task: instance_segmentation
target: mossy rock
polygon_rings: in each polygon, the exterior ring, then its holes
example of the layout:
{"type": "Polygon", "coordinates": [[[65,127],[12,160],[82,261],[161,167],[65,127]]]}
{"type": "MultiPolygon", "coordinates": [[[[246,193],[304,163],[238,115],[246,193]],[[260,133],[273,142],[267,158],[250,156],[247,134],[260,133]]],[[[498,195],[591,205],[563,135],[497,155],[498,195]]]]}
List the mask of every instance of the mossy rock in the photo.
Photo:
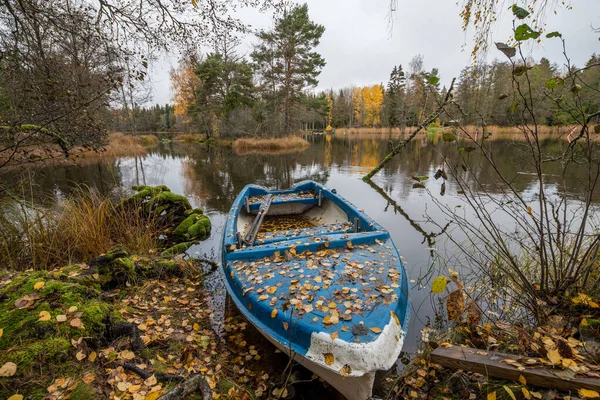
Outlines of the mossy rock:
{"type": "Polygon", "coordinates": [[[179,224],[172,233],[173,238],[180,241],[200,240],[205,239],[210,234],[211,224],[210,219],[205,215],[201,213],[192,213],[179,224]]]}
{"type": "Polygon", "coordinates": [[[187,251],[194,243],[195,242],[183,242],[175,245],[165,250],[160,254],[164,256],[169,256],[181,254],[187,251]]]}

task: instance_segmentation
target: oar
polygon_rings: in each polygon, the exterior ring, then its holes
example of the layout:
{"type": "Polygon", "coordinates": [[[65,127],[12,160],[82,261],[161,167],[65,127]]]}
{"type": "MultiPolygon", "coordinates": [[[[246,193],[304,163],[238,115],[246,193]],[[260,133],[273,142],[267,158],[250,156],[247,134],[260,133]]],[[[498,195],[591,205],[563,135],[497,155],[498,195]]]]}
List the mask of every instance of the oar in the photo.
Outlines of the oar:
{"type": "Polygon", "coordinates": [[[269,209],[272,199],[272,195],[268,194],[262,202],[258,212],[250,228],[243,241],[243,243],[249,246],[253,245],[262,224],[263,220],[269,209]]]}

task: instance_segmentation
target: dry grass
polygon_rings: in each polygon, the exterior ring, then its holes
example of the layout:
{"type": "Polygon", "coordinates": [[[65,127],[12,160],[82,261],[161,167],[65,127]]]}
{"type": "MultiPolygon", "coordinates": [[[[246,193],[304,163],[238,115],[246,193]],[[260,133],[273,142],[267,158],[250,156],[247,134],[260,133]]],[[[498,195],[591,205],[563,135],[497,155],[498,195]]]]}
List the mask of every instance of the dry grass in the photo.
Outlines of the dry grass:
{"type": "Polygon", "coordinates": [[[121,156],[125,156],[146,155],[146,147],[156,146],[159,141],[157,137],[153,135],[135,136],[129,135],[125,135],[121,133],[111,133],[108,138],[108,143],[105,147],[105,151],[101,153],[90,152],[89,156],[96,154],[101,154],[105,156],[112,156],[116,157],[121,156]]]}
{"type": "Polygon", "coordinates": [[[134,210],[121,208],[110,199],[101,197],[89,189],[82,189],[76,197],[68,198],[53,210],[41,210],[23,203],[18,204],[10,211],[0,214],[0,258],[6,267],[13,269],[46,269],[78,262],[84,262],[95,256],[105,253],[116,247],[120,247],[135,253],[147,253],[158,246],[157,239],[158,225],[134,210]]]}
{"type": "MultiPolygon", "coordinates": [[[[339,134],[344,132],[351,135],[361,136],[376,135],[386,136],[390,135],[395,136],[403,136],[401,128],[366,128],[347,128],[349,129],[340,128],[335,131],[339,134]]],[[[517,127],[491,126],[487,126],[485,131],[492,134],[491,139],[512,139],[517,140],[524,135],[517,127]]],[[[557,127],[540,125],[537,132],[542,136],[546,138],[565,139],[575,126],[563,126],[557,127]]],[[[463,128],[472,136],[477,131],[482,134],[482,128],[474,125],[468,125],[463,128]]],[[[404,135],[408,135],[414,131],[417,127],[406,127],[404,130],[404,135]]],[[[434,128],[428,128],[433,133],[445,128],[434,128]]],[[[576,136],[574,132],[572,136],[576,136]]]]}
{"type": "MultiPolygon", "coordinates": [[[[342,128],[336,129],[336,133],[341,133],[345,132],[346,134],[359,135],[401,135],[402,133],[401,128],[385,128],[365,127],[360,128],[346,128],[348,129],[342,128]]],[[[404,129],[407,133],[411,131],[411,126],[404,129]]]]}
{"type": "Polygon", "coordinates": [[[205,135],[203,134],[180,134],[176,136],[175,136],[173,140],[177,142],[193,143],[196,142],[200,141],[205,140],[205,135]]]}
{"type": "Polygon", "coordinates": [[[275,138],[267,138],[263,139],[253,138],[247,138],[237,139],[233,144],[233,149],[239,154],[252,152],[256,153],[261,152],[283,152],[298,151],[306,149],[310,144],[303,138],[296,136],[287,136],[289,137],[275,138]]]}

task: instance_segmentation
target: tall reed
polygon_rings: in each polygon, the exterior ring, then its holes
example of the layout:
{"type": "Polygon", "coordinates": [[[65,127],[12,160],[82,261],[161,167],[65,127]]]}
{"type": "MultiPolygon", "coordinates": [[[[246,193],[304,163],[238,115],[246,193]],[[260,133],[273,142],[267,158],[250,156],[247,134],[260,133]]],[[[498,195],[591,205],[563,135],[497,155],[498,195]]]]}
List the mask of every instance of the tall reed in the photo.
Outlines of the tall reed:
{"type": "Polygon", "coordinates": [[[86,262],[92,257],[105,253],[116,247],[120,247],[135,253],[146,253],[158,247],[158,223],[151,218],[143,216],[141,212],[135,209],[121,207],[109,198],[104,198],[88,188],[81,190],[74,196],[68,198],[52,209],[39,208],[21,201],[3,209],[0,214],[0,259],[4,263],[0,267],[20,270],[25,269],[45,269],[80,262],[86,262]]]}

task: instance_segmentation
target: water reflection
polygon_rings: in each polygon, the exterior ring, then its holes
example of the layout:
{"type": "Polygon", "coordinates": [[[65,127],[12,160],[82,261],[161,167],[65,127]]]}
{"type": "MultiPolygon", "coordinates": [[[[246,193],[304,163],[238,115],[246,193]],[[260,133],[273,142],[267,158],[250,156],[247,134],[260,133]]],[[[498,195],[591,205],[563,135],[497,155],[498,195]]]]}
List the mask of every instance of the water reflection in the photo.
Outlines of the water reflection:
{"type": "MultiPolygon", "coordinates": [[[[10,172],[0,176],[2,183],[18,187],[19,178],[32,179],[33,201],[47,205],[72,192],[83,183],[103,194],[111,194],[138,184],[167,185],[175,192],[186,195],[195,207],[202,207],[212,220],[213,227],[209,241],[190,249],[195,253],[211,257],[220,254],[220,243],[225,216],[238,193],[246,184],[255,183],[271,187],[286,188],[297,181],[312,179],[333,188],[384,226],[390,233],[402,256],[415,287],[412,292],[413,315],[405,347],[408,352],[415,351],[420,330],[434,314],[428,287],[419,288],[419,279],[431,273],[437,254],[451,255],[452,251],[441,235],[448,228],[446,216],[432,201],[432,196],[450,207],[461,206],[464,202],[452,180],[446,181],[445,194],[441,196],[443,180],[430,178],[423,182],[426,189],[413,189],[413,176],[433,176],[444,164],[445,157],[460,166],[463,155],[473,167],[473,175],[466,177],[493,193],[500,193],[500,183],[492,166],[476,153],[459,153],[458,148],[469,145],[462,141],[447,143],[425,135],[418,136],[376,176],[372,185],[362,182],[360,178],[389,153],[390,142],[399,138],[358,137],[347,135],[309,136],[310,147],[301,152],[282,155],[237,155],[229,148],[169,142],[153,149],[144,157],[107,160],[77,166],[45,167],[20,173],[10,172]]],[[[490,142],[498,168],[522,193],[535,193],[535,177],[529,174],[533,171],[524,143],[514,140],[503,139],[490,142]]],[[[585,172],[575,167],[571,172],[572,176],[561,177],[559,165],[548,165],[547,186],[564,187],[571,196],[578,197],[583,191],[577,177],[585,172]]],[[[219,274],[213,274],[208,283],[215,294],[215,319],[221,319],[224,308],[225,291],[219,274]]],[[[562,152],[568,145],[566,141],[547,140],[542,143],[548,152],[562,152]]],[[[451,260],[447,266],[460,271],[460,265],[453,265],[451,260]]],[[[453,234],[451,226],[446,233],[453,234]]]]}

